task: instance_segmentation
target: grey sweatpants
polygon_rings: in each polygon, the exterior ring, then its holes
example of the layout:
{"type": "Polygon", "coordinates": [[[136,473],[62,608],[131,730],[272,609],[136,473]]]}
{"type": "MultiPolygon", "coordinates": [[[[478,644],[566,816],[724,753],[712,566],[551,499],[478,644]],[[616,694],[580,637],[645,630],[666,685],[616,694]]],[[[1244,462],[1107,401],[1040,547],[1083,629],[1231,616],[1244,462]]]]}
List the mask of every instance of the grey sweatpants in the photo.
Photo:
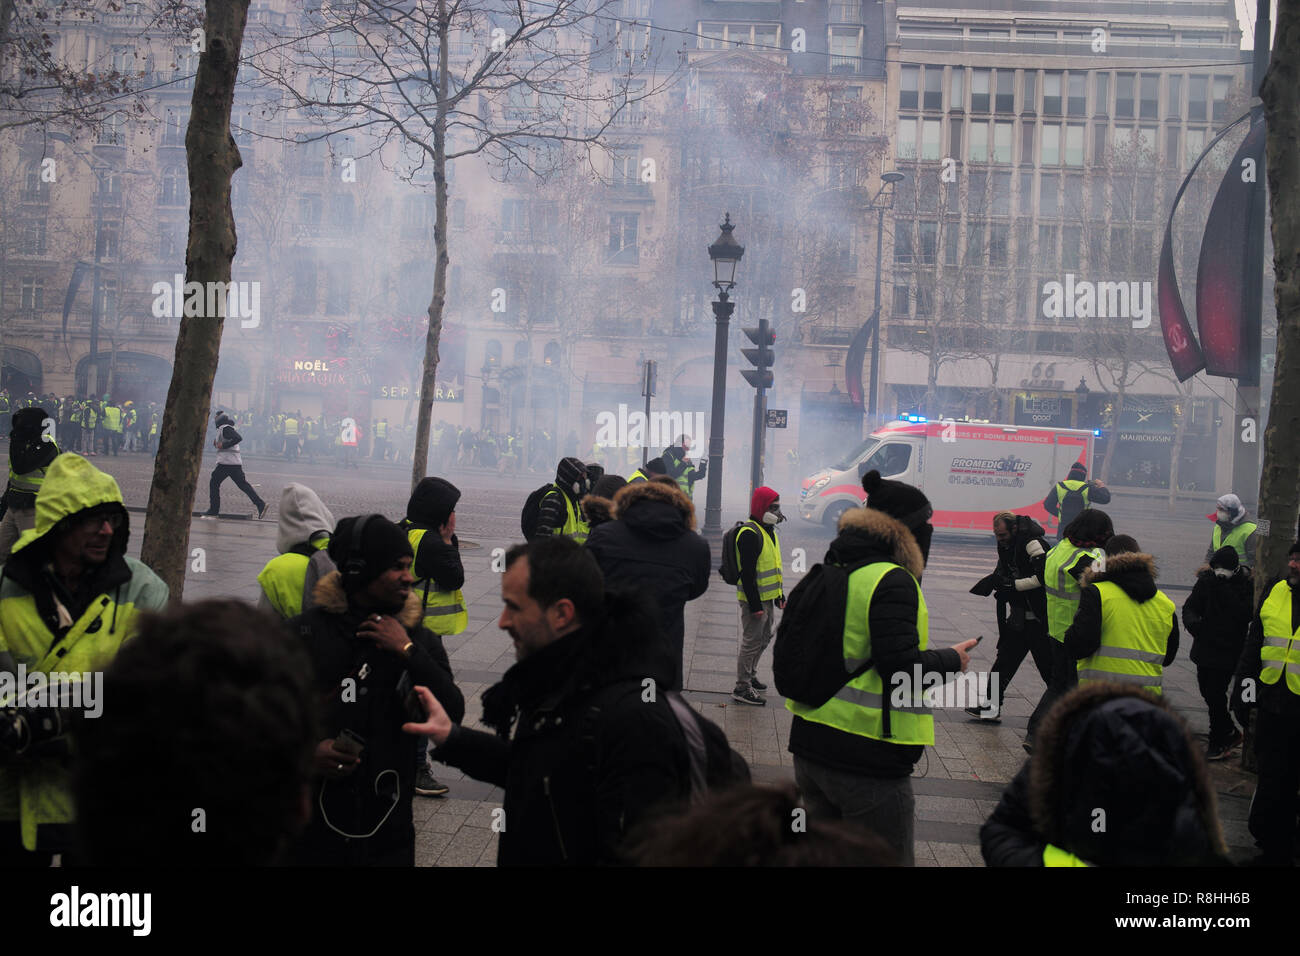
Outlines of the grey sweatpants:
{"type": "Polygon", "coordinates": [[[914,866],[914,813],[915,805],[910,776],[895,778],[870,777],[834,769],[796,755],[794,759],[795,779],[811,819],[846,821],[861,825],[886,841],[898,855],[901,866],[914,866]]]}
{"type": "Polygon", "coordinates": [[[741,628],[742,632],[737,664],[737,689],[749,686],[751,680],[755,677],[758,660],[772,639],[774,631],[775,602],[772,600],[762,601],[763,614],[759,615],[749,611],[747,603],[740,605],[741,628]]]}

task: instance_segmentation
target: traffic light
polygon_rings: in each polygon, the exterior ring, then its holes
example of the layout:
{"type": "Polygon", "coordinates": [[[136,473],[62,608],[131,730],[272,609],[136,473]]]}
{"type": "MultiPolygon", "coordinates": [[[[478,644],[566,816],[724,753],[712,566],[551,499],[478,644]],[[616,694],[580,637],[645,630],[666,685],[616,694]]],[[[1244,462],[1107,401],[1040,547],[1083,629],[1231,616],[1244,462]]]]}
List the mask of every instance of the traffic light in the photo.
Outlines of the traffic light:
{"type": "Polygon", "coordinates": [[[768,321],[763,318],[757,328],[746,328],[742,329],[747,338],[758,347],[742,349],[742,355],[756,368],[742,370],[742,374],[746,381],[757,388],[769,388],[773,386],[773,373],[771,368],[774,358],[773,345],[775,341],[775,331],[770,329],[768,321]]]}

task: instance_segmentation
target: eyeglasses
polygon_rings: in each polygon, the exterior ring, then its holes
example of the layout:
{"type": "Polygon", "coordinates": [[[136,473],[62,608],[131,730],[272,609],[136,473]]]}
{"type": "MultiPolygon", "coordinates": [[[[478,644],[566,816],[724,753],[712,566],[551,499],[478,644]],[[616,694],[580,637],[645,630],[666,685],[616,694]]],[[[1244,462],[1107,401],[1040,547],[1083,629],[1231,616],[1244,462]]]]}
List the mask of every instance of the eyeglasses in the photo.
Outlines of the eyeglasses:
{"type": "Polygon", "coordinates": [[[114,532],[121,528],[125,516],[118,512],[109,513],[93,513],[82,518],[79,522],[81,529],[88,531],[98,531],[106,520],[114,532]]]}

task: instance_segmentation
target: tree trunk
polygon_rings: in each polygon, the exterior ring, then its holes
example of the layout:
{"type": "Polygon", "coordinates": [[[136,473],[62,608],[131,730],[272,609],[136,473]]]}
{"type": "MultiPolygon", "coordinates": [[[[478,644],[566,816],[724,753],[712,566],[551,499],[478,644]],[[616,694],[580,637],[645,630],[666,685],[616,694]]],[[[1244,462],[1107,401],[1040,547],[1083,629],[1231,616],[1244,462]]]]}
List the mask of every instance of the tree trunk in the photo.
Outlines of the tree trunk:
{"type": "Polygon", "coordinates": [[[1098,477],[1104,482],[1109,483],[1110,479],[1110,471],[1115,451],[1119,442],[1120,422],[1124,409],[1127,386],[1127,367],[1125,367],[1123,376],[1117,385],[1111,433],[1108,437],[1106,450],[1098,477]]]}
{"type": "Polygon", "coordinates": [[[432,412],[435,394],[440,339],[446,292],[446,279],[449,261],[447,249],[447,207],[446,150],[447,104],[449,93],[449,45],[450,21],[445,0],[438,0],[438,102],[433,127],[435,198],[435,223],[434,232],[436,256],[433,295],[428,309],[429,325],[427,333],[415,439],[412,457],[412,492],[424,476],[428,459],[432,412]]]}
{"type": "MultiPolygon", "coordinates": [[[[230,118],[244,30],[250,0],[206,0],[205,49],[200,57],[186,138],[190,203],[190,224],[186,258],[186,282],[229,282],[237,243],[231,202],[231,180],[242,161],[230,131],[230,118]]],[[[224,303],[218,303],[217,316],[182,317],[148,504],[141,558],[168,584],[173,601],[182,599],[189,548],[189,532],[224,321],[224,303]]]]}
{"type": "Polygon", "coordinates": [[[1270,522],[1257,550],[1256,599],[1262,598],[1267,582],[1285,570],[1288,550],[1294,540],[1297,515],[1300,507],[1300,417],[1300,249],[1300,4],[1279,2],[1272,60],[1261,90],[1267,126],[1266,161],[1274,246],[1275,298],[1277,317],[1277,355],[1267,427],[1264,434],[1264,456],[1261,476],[1259,516],[1270,522]]]}

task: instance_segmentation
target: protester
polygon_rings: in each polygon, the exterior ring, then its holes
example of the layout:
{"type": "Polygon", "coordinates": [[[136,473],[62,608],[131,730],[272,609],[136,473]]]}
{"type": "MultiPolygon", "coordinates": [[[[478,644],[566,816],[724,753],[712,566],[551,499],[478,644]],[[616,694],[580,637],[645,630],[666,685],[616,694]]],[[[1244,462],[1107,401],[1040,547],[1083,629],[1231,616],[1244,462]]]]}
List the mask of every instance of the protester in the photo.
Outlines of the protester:
{"type": "MultiPolygon", "coordinates": [[[[627,484],[626,479],[619,475],[601,474],[592,485],[591,493],[582,498],[581,503],[582,512],[591,532],[600,525],[614,520],[613,496],[627,484]]],[[[589,475],[593,468],[593,463],[586,463],[589,475]]]]}
{"type": "Polygon", "coordinates": [[[1258,526],[1255,522],[1247,520],[1248,512],[1236,494],[1225,494],[1217,499],[1215,514],[1210,516],[1215,522],[1205,559],[1208,563],[1215,552],[1225,546],[1233,547],[1240,565],[1254,566],[1258,526]]]}
{"type": "Polygon", "coordinates": [[[739,571],[736,594],[740,612],[741,636],[737,659],[737,679],[732,695],[732,700],[751,705],[764,706],[766,685],[757,679],[757,665],[764,651],[771,642],[775,627],[775,611],[785,607],[785,593],[783,587],[783,559],[776,527],[785,517],[780,508],[779,493],[769,487],[763,486],[753,490],[749,518],[741,527],[735,537],[736,558],[739,571]]]}
{"type": "Polygon", "coordinates": [[[1208,565],[1198,571],[1196,583],[1183,608],[1183,625],[1194,638],[1189,658],[1196,665],[1198,687],[1207,705],[1210,721],[1207,760],[1215,761],[1224,759],[1242,743],[1243,736],[1234,723],[1227,704],[1234,671],[1241,656],[1253,614],[1254,579],[1249,568],[1239,563],[1237,550],[1226,544],[1214,553],[1208,565]]]}
{"type": "Polygon", "coordinates": [[[567,536],[580,544],[585,542],[589,532],[589,527],[583,518],[579,502],[589,491],[588,477],[584,463],[575,458],[564,458],[557,464],[555,481],[539,501],[535,536],[567,536]]]}
{"type": "Polygon", "coordinates": [[[283,489],[278,512],[277,546],[278,556],[268,562],[257,577],[262,590],[258,607],[274,611],[286,620],[296,616],[312,604],[311,595],[318,580],[334,568],[327,551],[335,519],[313,490],[302,484],[291,483],[283,489]]]}
{"type": "Polygon", "coordinates": [[[256,509],[256,516],[259,520],[265,515],[267,505],[250,484],[244,474],[240,449],[241,435],[235,430],[233,420],[221,410],[216,413],[217,436],[212,444],[218,449],[217,463],[211,475],[209,484],[210,504],[203,517],[216,518],[220,513],[220,486],[228,478],[233,479],[237,487],[247,495],[256,509]]]}
{"type": "Polygon", "coordinates": [[[0,565],[5,562],[14,544],[22,533],[34,527],[36,518],[35,501],[48,467],[59,454],[60,449],[43,425],[49,417],[42,407],[20,409],[12,415],[12,430],[9,434],[9,478],[3,497],[4,515],[0,523],[0,565]]]}
{"type": "Polygon", "coordinates": [[[1066,479],[1056,483],[1044,500],[1043,505],[1048,514],[1058,519],[1058,543],[1065,538],[1065,530],[1081,512],[1098,504],[1108,504],[1111,500],[1111,493],[1101,480],[1087,480],[1087,467],[1080,460],[1071,465],[1066,479]]]}

